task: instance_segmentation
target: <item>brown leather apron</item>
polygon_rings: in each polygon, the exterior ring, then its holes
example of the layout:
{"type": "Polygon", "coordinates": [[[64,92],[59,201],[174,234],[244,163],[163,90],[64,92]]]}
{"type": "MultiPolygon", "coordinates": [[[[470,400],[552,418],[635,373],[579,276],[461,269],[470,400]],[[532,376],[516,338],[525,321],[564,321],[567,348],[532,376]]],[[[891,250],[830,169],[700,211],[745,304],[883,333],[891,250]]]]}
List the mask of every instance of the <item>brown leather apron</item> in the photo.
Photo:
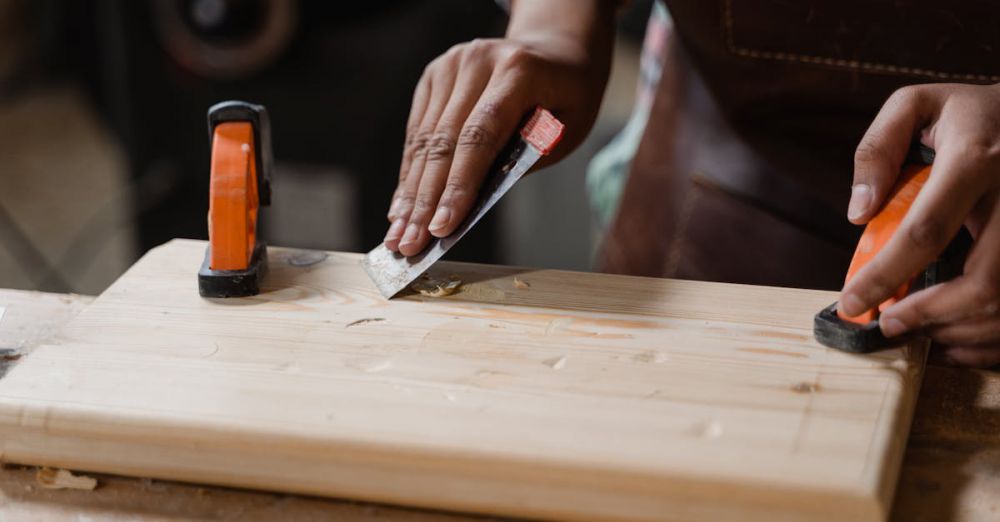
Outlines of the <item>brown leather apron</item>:
{"type": "Polygon", "coordinates": [[[617,214],[606,234],[599,261],[602,270],[616,273],[811,288],[839,289],[860,230],[845,219],[852,179],[854,148],[887,96],[903,85],[933,82],[1000,83],[1000,2],[872,0],[831,1],[825,0],[667,0],[675,28],[668,39],[666,61],[643,139],[638,148],[617,214]]]}

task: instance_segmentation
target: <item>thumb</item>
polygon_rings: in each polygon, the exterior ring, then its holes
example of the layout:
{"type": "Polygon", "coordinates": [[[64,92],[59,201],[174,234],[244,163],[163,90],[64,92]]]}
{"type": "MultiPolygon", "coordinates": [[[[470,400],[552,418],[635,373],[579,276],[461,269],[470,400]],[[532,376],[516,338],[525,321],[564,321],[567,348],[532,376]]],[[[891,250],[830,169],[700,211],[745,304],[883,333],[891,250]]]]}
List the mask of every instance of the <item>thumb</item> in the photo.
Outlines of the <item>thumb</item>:
{"type": "Polygon", "coordinates": [[[909,150],[914,134],[929,121],[931,101],[927,90],[920,87],[910,86],[896,91],[886,102],[866,132],[856,151],[854,161],[854,175],[851,198],[848,207],[848,219],[854,224],[865,224],[877,213],[886,197],[892,190],[909,150]]]}

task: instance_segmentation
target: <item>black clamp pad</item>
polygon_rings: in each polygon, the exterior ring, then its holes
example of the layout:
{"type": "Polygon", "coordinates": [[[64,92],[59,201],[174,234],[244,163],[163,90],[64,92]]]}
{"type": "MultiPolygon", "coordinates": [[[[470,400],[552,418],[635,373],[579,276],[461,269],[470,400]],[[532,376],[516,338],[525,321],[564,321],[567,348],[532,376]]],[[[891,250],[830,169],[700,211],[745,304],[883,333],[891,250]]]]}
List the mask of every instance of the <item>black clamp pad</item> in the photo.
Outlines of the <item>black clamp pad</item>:
{"type": "MultiPolygon", "coordinates": [[[[862,325],[841,319],[836,312],[837,303],[833,303],[816,314],[814,318],[814,336],[819,343],[829,347],[852,353],[868,353],[895,346],[907,340],[908,336],[888,339],[882,334],[878,320],[862,325]]],[[[963,228],[937,260],[927,267],[911,286],[911,293],[954,278],[962,274],[966,258],[973,242],[970,234],[963,228]]]]}
{"type": "Polygon", "coordinates": [[[199,292],[202,297],[212,297],[221,298],[250,296],[259,294],[261,282],[267,271],[267,251],[265,242],[258,240],[256,244],[247,270],[214,270],[210,268],[211,247],[206,248],[205,256],[198,274],[199,292]]]}

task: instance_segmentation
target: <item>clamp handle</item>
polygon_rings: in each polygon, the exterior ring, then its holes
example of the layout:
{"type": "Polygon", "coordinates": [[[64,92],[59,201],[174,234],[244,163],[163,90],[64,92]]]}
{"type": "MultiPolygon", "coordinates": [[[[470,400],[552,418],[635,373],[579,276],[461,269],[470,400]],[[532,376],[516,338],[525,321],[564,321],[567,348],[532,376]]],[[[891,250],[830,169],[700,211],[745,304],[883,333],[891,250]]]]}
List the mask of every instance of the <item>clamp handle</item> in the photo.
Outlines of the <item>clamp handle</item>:
{"type": "MultiPolygon", "coordinates": [[[[931,171],[931,165],[911,164],[905,166],[897,183],[887,201],[876,216],[869,221],[858,243],[844,282],[849,281],[876,256],[895,234],[929,176],[931,171]]],[[[860,324],[865,324],[877,320],[879,313],[907,295],[912,284],[912,280],[900,286],[894,295],[874,308],[854,317],[847,316],[838,309],[837,314],[841,319],[860,324]]]]}
{"type": "Polygon", "coordinates": [[[214,146],[215,129],[219,124],[227,122],[248,122],[252,127],[256,153],[255,158],[258,185],[259,189],[259,206],[269,206],[271,202],[271,185],[273,166],[273,155],[270,124],[268,112],[265,106],[242,101],[231,100],[218,103],[209,108],[207,118],[210,147],[214,146]]]}

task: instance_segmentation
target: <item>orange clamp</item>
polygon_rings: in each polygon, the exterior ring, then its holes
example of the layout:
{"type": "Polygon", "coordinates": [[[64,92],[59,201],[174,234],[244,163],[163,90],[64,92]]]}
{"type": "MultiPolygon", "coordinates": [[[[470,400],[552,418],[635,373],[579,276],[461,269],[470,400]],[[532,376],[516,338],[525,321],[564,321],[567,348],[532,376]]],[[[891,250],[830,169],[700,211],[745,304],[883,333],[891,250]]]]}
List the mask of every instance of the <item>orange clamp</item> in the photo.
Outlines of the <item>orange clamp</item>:
{"type": "MultiPolygon", "coordinates": [[[[859,241],[846,276],[845,283],[850,281],[859,270],[869,263],[888,242],[896,232],[923,186],[929,177],[931,170],[931,165],[912,164],[904,168],[898,181],[887,201],[879,212],[867,225],[859,241]]],[[[913,278],[897,290],[894,295],[876,307],[856,317],[848,317],[838,310],[837,315],[842,319],[860,324],[866,324],[878,319],[880,313],[908,294],[913,278]]]]}

